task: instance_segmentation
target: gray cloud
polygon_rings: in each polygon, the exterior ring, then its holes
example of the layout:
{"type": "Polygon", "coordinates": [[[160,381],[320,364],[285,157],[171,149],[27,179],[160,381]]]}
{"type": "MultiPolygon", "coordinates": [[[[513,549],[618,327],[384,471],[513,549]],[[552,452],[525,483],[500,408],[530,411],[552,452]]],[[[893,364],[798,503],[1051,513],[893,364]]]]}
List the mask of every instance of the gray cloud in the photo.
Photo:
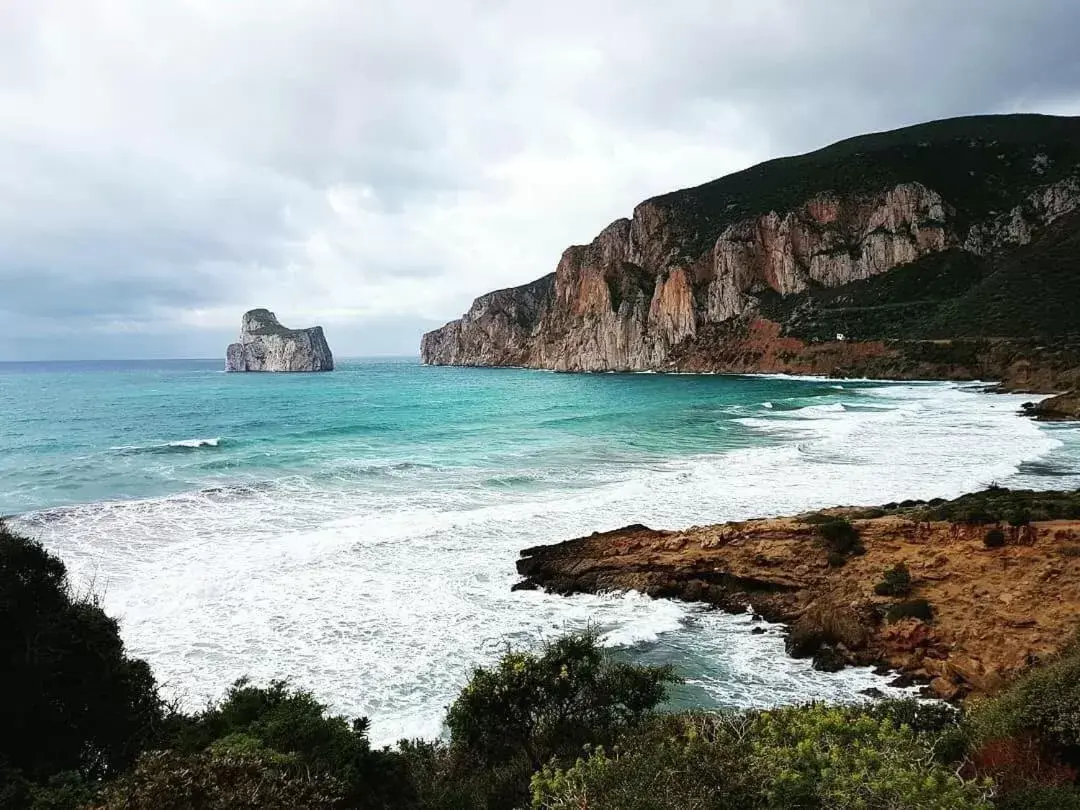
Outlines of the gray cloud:
{"type": "Polygon", "coordinates": [[[324,322],[342,355],[415,350],[420,330],[457,315],[479,293],[548,273],[567,243],[585,241],[644,197],[707,180],[775,155],[811,149],[845,136],[951,115],[1022,110],[1080,114],[1080,54],[1074,45],[1080,10],[1071,0],[983,0],[805,3],[798,0],[554,1],[545,5],[462,0],[388,3],[342,0],[82,0],[36,0],[0,10],[0,357],[216,355],[249,306],[270,306],[288,323],[324,322]]]}

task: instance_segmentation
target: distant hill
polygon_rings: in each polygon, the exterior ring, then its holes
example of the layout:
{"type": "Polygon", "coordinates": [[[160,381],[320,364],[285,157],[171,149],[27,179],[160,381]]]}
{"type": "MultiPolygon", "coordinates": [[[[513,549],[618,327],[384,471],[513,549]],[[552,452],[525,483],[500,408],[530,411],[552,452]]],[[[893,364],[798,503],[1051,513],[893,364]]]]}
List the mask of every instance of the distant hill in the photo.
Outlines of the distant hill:
{"type": "Polygon", "coordinates": [[[554,274],[524,286],[479,297],[465,317],[423,337],[422,358],[433,364],[516,365],[572,371],[612,370],[765,371],[1002,379],[1013,388],[1058,388],[1076,385],[1080,373],[1080,261],[1080,118],[1013,115],[957,118],[852,138],[804,155],[773,160],[705,184],[652,198],[637,206],[632,218],[614,221],[589,245],[568,248],[554,274]]]}

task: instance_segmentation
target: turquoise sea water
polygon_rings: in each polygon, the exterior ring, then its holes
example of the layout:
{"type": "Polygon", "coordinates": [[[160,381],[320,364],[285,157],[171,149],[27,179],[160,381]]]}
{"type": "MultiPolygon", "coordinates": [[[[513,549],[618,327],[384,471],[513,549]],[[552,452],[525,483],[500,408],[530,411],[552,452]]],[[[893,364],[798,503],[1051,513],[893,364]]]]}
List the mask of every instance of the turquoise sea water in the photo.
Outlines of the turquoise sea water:
{"type": "Polygon", "coordinates": [[[633,595],[563,599],[535,593],[511,593],[516,555],[524,547],[636,522],[669,528],[832,505],[954,495],[994,480],[1041,487],[1080,485],[1076,429],[1039,426],[1014,414],[1022,397],[988,395],[971,386],[718,376],[566,375],[529,371],[421,367],[415,360],[345,360],[332,375],[225,375],[216,361],[73,364],[0,364],[0,509],[64,556],[80,585],[100,592],[135,653],[147,657],[171,692],[194,702],[220,694],[233,678],[290,675],[343,711],[371,715],[376,740],[439,732],[439,719],[472,665],[493,659],[509,644],[530,645],[569,628],[597,624],[628,657],[673,661],[689,679],[678,699],[708,705],[744,705],[818,697],[843,700],[876,681],[865,671],[824,675],[783,657],[779,629],[752,637],[748,620],[633,595]]]}

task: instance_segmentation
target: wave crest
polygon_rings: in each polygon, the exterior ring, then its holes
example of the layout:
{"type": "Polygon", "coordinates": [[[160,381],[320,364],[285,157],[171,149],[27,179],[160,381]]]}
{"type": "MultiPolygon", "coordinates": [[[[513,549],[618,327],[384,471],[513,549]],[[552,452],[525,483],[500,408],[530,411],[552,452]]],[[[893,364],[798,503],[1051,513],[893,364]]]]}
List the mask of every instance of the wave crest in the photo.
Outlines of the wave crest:
{"type": "Polygon", "coordinates": [[[122,454],[146,454],[187,452],[210,448],[210,449],[219,448],[225,443],[225,439],[218,437],[212,438],[200,438],[171,441],[146,445],[135,445],[114,447],[109,449],[122,454]]]}

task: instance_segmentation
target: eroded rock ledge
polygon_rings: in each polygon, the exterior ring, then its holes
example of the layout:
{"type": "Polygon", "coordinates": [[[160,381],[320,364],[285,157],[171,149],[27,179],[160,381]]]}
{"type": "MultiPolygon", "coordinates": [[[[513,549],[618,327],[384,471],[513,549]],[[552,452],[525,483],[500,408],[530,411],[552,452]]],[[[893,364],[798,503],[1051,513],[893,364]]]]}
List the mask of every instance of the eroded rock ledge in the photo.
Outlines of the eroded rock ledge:
{"type": "Polygon", "coordinates": [[[1075,421],[1080,420],[1080,391],[1072,391],[1054,396],[1035,403],[1029,402],[1022,405],[1023,413],[1040,421],[1075,421]]]}
{"type": "Polygon", "coordinates": [[[516,589],[542,588],[561,594],[635,590],[655,596],[707,603],[728,611],[752,610],[770,620],[790,624],[789,653],[814,657],[826,668],[833,664],[879,665],[930,684],[934,693],[947,699],[996,690],[1000,684],[1059,651],[1080,628],[1080,521],[1045,521],[1017,527],[1001,526],[1007,545],[988,549],[983,541],[989,526],[918,520],[898,513],[871,519],[852,519],[866,552],[850,558],[842,567],[832,567],[816,527],[793,518],[759,520],[691,528],[684,531],[658,531],[639,525],[523,551],[517,566],[524,579],[516,589]],[[909,618],[890,622],[884,617],[897,599],[874,594],[886,570],[902,562],[910,571],[913,588],[910,598],[927,600],[935,613],[930,622],[909,618]]]}

